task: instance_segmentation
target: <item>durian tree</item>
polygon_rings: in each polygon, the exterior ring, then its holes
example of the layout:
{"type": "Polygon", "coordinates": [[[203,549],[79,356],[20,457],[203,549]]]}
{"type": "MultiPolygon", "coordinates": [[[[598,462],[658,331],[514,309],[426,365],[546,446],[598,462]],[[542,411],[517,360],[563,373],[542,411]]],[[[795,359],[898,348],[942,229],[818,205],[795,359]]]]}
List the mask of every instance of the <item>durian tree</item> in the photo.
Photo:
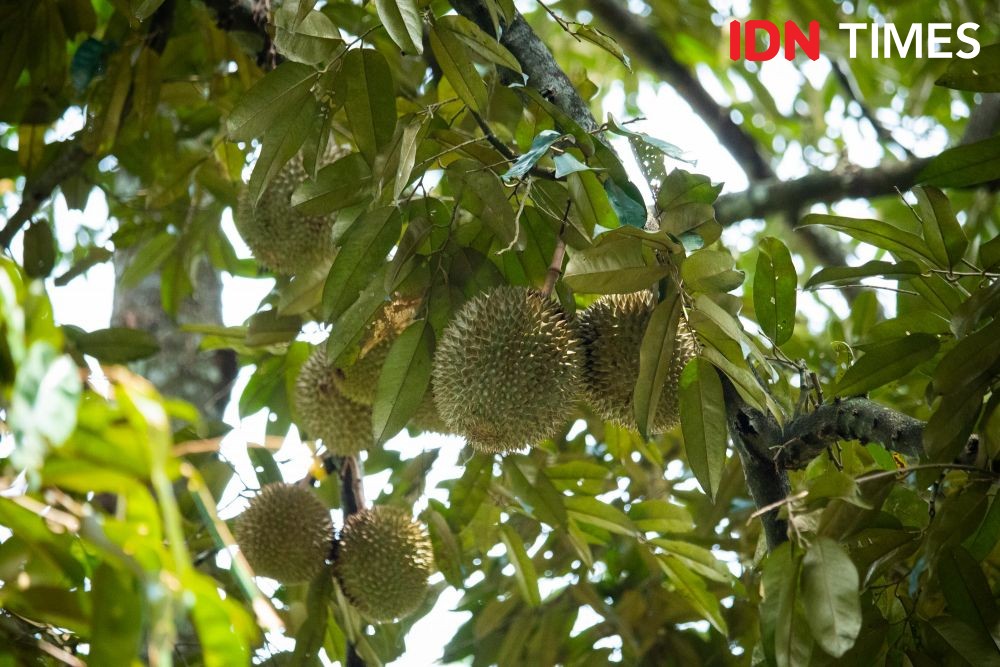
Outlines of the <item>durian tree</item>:
{"type": "Polygon", "coordinates": [[[0,663],[15,665],[419,664],[415,647],[442,636],[433,654],[445,665],[1000,664],[1000,467],[1000,213],[1000,7],[970,0],[838,1],[392,0],[5,0],[0,3],[0,418],[0,663]],[[977,23],[982,52],[973,60],[851,58],[838,22],[977,23]],[[763,64],[728,60],[729,19],[821,21],[823,58],[763,64]],[[84,284],[114,264],[115,325],[85,331],[59,310],[60,291],[84,284]],[[222,312],[244,298],[233,283],[262,285],[266,295],[244,322],[227,322],[222,312]],[[721,158],[738,166],[735,184],[704,167],[721,158]],[[255,415],[265,424],[255,440],[238,427],[255,415]],[[701,127],[714,141],[688,143],[701,127]]]}

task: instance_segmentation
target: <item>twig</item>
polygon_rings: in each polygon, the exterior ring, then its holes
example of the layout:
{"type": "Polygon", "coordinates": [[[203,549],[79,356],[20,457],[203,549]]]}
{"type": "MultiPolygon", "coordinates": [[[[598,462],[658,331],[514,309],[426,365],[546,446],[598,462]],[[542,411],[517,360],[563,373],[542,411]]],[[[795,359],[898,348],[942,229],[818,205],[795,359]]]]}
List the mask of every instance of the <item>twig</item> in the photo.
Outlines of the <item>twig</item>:
{"type": "Polygon", "coordinates": [[[553,253],[552,258],[541,293],[545,297],[550,296],[558,279],[562,273],[562,266],[565,255],[565,242],[562,237],[571,205],[568,201],[559,233],[556,240],[556,244],[553,253]]]}

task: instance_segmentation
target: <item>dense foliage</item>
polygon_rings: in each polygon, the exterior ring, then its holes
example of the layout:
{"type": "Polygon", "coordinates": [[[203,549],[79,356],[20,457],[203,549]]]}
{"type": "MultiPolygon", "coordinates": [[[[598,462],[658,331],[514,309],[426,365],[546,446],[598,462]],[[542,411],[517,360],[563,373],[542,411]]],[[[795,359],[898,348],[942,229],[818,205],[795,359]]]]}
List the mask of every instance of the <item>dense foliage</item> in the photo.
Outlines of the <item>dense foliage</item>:
{"type": "MultiPolygon", "coordinates": [[[[1000,664],[1000,517],[995,460],[1000,450],[1000,220],[996,190],[1000,172],[1000,11],[992,1],[747,2],[752,16],[822,22],[824,60],[774,64],[794,98],[777,100],[761,65],[728,61],[725,2],[569,0],[540,4],[495,0],[256,1],[238,0],[7,0],[0,3],[0,183],[6,220],[0,234],[0,408],[5,426],[0,471],[0,660],[7,664],[245,664],[263,661],[293,637],[291,664],[389,662],[404,654],[407,633],[449,585],[463,592],[459,609],[470,613],[443,650],[443,661],[477,665],[1000,664]],[[567,402],[557,436],[501,456],[463,449],[460,475],[427,489],[438,458],[462,441],[442,438],[422,450],[382,446],[402,431],[446,431],[433,407],[435,346],[465,349],[449,324],[468,301],[505,284],[550,292],[572,323],[601,296],[651,290],[656,304],[628,343],[639,361],[623,425],[603,421],[585,400],[567,402]],[[275,585],[254,577],[216,503],[226,490],[283,481],[275,452],[289,433],[302,433],[315,460],[305,485],[333,511],[335,530],[360,509],[357,450],[364,475],[385,473],[386,485],[369,503],[412,511],[429,533],[436,572],[419,610],[399,622],[374,623],[349,602],[329,562],[310,584],[275,585]],[[180,335],[208,352],[231,351],[250,379],[236,401],[241,417],[267,412],[268,447],[247,447],[257,480],[240,479],[218,449],[228,430],[202,396],[154,384],[152,367],[204,363],[160,352],[164,330],[116,327],[90,332],[57,322],[48,295],[104,262],[115,262],[120,291],[156,279],[161,320],[172,321],[200,292],[203,272],[272,281],[272,291],[242,327],[187,320],[180,335]],[[831,28],[843,21],[978,22],[983,51],[976,61],[844,59],[846,41],[831,28]],[[660,80],[675,87],[747,171],[749,189],[725,194],[683,135],[650,137],[636,117],[673,112],[641,101],[660,80]],[[350,432],[313,441],[330,403],[308,403],[312,427],[303,424],[299,371],[313,353],[337,365],[336,382],[356,378],[350,432]],[[99,191],[110,217],[80,227],[68,246],[55,201],[80,211],[99,191]],[[681,424],[660,435],[654,427],[663,391],[675,391],[681,424]],[[601,98],[624,91],[626,119],[600,114],[601,98]],[[255,256],[241,259],[226,225],[231,213],[255,256]],[[829,205],[862,196],[867,219],[849,218],[829,205]],[[856,136],[878,164],[856,165],[856,136]]],[[[505,390],[485,383],[475,409],[517,404],[505,390]]],[[[538,395],[547,419],[560,403],[538,395]]],[[[501,414],[515,432],[527,415],[501,414]]],[[[498,365],[503,353],[477,338],[498,365]]]]}

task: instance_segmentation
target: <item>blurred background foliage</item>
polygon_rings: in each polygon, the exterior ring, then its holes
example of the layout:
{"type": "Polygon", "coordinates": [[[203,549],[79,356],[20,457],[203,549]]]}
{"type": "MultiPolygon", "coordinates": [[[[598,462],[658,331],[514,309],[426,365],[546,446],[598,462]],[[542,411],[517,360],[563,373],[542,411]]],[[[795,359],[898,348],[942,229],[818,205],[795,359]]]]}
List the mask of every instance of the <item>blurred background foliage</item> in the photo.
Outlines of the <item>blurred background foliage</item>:
{"type": "MultiPolygon", "coordinates": [[[[0,234],[0,405],[4,419],[0,527],[0,663],[39,664],[420,664],[417,653],[448,663],[484,665],[999,664],[1000,517],[994,461],[1000,447],[998,235],[1000,9],[994,0],[724,0],[394,1],[3,0],[0,4],[0,184],[5,222],[0,234]],[[227,522],[249,489],[306,476],[342,523],[339,464],[321,443],[299,438],[291,389],[311,346],[323,342],[342,366],[352,365],[371,316],[392,296],[414,297],[437,338],[461,303],[495,284],[541,287],[560,243],[569,246],[557,297],[571,313],[607,293],[666,285],[679,304],[646,335],[660,361],[645,354],[637,395],[656,396],[653,378],[672,353],[664,334],[683,316],[699,336],[701,355],[685,372],[681,427],[652,438],[601,421],[584,405],[570,407],[561,436],[506,458],[475,455],[456,438],[389,432],[362,458],[371,502],[410,507],[430,529],[438,572],[423,609],[401,623],[371,625],[349,606],[329,575],[296,587],[256,579],[235,552],[227,522]],[[336,259],[290,277],[270,275],[240,242],[230,220],[242,188],[256,196],[297,153],[311,177],[292,198],[309,215],[335,215],[336,259]],[[972,67],[958,60],[846,57],[845,22],[976,23],[983,52],[972,67]],[[819,20],[823,31],[821,61],[732,62],[727,54],[730,19],[819,20]],[[116,266],[114,326],[85,331],[52,306],[48,296],[89,282],[109,262],[116,266]],[[226,321],[223,306],[247,293],[266,295],[244,322],[226,321]],[[851,407],[825,431],[806,428],[843,400],[851,407]],[[780,502],[773,508],[747,489],[769,481],[780,502]],[[264,416],[256,443],[233,425],[264,416]],[[753,421],[726,444],[734,413],[753,421]],[[541,46],[545,44],[573,85],[565,88],[541,46]],[[391,208],[385,234],[364,225],[391,208]],[[786,436],[755,449],[750,432],[786,436]],[[351,154],[324,167],[329,143],[351,154]],[[72,216],[105,201],[107,216],[72,216]],[[239,281],[264,286],[255,292],[222,289],[239,281]],[[694,146],[687,139],[707,130],[716,139],[694,146]]],[[[397,372],[375,396],[400,430],[431,389],[397,372]]]]}

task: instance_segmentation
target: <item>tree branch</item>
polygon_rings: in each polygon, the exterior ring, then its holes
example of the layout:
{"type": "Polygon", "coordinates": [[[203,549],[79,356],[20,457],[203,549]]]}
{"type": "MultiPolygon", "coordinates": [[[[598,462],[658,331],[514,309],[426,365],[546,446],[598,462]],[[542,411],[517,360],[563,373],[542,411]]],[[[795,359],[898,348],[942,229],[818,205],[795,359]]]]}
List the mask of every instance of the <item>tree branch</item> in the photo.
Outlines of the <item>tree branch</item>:
{"type": "Polygon", "coordinates": [[[781,437],[781,429],[775,420],[750,407],[741,397],[727,376],[719,372],[723,385],[728,428],[733,445],[740,458],[749,492],[757,508],[775,507],[760,515],[769,552],[787,540],[787,521],[779,517],[779,504],[791,491],[786,471],[778,467],[770,454],[771,444],[781,437]]]}
{"type": "MultiPolygon", "coordinates": [[[[863,444],[877,442],[889,450],[913,457],[919,456],[924,453],[923,436],[926,423],[865,398],[837,399],[818,407],[815,411],[792,420],[786,426],[782,434],[780,447],[774,451],[774,458],[781,467],[788,469],[803,468],[814,458],[839,441],[857,440],[863,444]]],[[[969,440],[964,451],[956,461],[960,464],[974,463],[978,451],[979,437],[974,435],[969,440]]]]}
{"type": "MultiPolygon", "coordinates": [[[[527,84],[536,89],[549,101],[566,113],[586,131],[592,131],[598,129],[598,124],[591,113],[588,104],[580,95],[546,46],[518,12],[512,21],[501,28],[500,43],[508,49],[518,61],[528,78],[527,84]]],[[[451,0],[451,4],[458,13],[474,22],[486,33],[492,35],[496,34],[489,11],[481,0],[451,0]]]]}
{"type": "Polygon", "coordinates": [[[690,105],[715,134],[724,148],[733,155],[753,181],[774,177],[774,172],[761,152],[756,141],[731,119],[729,110],[718,104],[687,67],[676,58],[667,44],[652,27],[627,9],[627,4],[618,0],[589,0],[588,5],[595,15],[600,18],[608,31],[616,37],[626,51],[643,60],[649,69],[670,84],[690,105]]]}
{"type": "Polygon", "coordinates": [[[751,185],[747,190],[722,196],[715,202],[716,218],[725,226],[747,219],[762,218],[773,213],[787,210],[790,206],[805,207],[813,203],[832,203],[847,198],[862,198],[875,197],[911,188],[915,184],[917,174],[928,163],[929,159],[915,159],[902,162],[884,164],[874,168],[841,170],[815,173],[796,179],[786,181],[772,179],[751,185]]]}

